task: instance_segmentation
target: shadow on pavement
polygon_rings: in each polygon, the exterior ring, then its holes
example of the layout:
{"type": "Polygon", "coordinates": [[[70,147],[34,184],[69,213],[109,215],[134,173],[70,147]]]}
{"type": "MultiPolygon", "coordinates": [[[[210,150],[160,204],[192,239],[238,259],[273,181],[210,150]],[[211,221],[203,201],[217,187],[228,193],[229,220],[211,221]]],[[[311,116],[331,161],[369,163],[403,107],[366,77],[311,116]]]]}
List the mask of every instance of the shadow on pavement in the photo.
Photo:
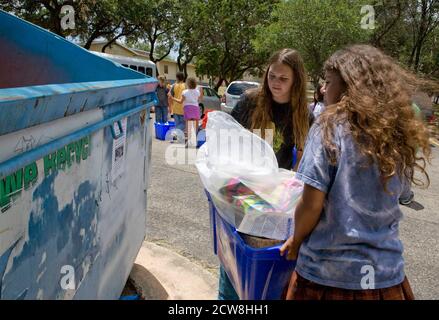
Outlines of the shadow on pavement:
{"type": "Polygon", "coordinates": [[[408,205],[405,206],[409,208],[410,208],[416,211],[420,211],[424,209],[424,206],[418,202],[416,201],[414,201],[408,205]]]}

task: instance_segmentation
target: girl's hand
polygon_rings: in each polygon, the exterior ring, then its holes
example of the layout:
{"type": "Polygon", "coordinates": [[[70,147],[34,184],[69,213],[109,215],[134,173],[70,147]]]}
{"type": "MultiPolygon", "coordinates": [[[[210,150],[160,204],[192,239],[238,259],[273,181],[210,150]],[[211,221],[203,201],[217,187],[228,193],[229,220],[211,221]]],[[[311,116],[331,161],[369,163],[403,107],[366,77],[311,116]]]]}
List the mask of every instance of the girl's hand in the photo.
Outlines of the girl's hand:
{"type": "Polygon", "coordinates": [[[297,260],[299,249],[300,246],[296,246],[298,245],[294,242],[294,236],[289,237],[287,240],[282,246],[280,249],[280,255],[283,256],[284,256],[285,252],[287,252],[286,260],[297,260]]]}

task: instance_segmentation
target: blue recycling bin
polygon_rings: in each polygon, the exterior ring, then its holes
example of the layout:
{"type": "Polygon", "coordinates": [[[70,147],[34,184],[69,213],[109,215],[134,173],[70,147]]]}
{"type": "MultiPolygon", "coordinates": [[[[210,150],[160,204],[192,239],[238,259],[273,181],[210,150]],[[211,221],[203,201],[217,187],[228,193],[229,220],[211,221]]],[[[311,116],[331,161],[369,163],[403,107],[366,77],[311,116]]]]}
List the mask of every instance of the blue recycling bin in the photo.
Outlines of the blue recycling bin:
{"type": "Polygon", "coordinates": [[[161,140],[166,140],[166,135],[169,130],[173,128],[175,128],[175,122],[173,121],[169,121],[165,123],[159,123],[155,122],[154,124],[155,128],[155,133],[156,139],[161,140]]]}
{"type": "Polygon", "coordinates": [[[206,131],[205,129],[201,129],[201,131],[200,129],[197,135],[197,148],[200,148],[206,141],[206,131]]]}
{"type": "Polygon", "coordinates": [[[254,248],[247,245],[234,227],[221,217],[211,198],[210,194],[206,192],[209,204],[211,231],[214,252],[218,257],[234,288],[241,300],[280,300],[295,267],[297,261],[290,261],[280,255],[280,245],[262,248],[254,248]]]}
{"type": "Polygon", "coordinates": [[[157,80],[100,57],[46,30],[4,12],[0,10],[0,48],[2,59],[0,66],[0,299],[119,299],[136,257],[145,237],[146,227],[147,190],[150,171],[152,132],[149,120],[150,108],[158,101],[155,92],[157,80]]]}

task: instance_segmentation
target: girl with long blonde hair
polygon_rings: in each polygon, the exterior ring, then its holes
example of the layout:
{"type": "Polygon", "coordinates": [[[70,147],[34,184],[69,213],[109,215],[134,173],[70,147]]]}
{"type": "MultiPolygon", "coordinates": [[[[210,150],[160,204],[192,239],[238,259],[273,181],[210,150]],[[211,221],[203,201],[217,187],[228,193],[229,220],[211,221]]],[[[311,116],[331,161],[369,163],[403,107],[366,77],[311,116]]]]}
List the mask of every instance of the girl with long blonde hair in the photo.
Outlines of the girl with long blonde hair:
{"type": "MultiPolygon", "coordinates": [[[[269,130],[272,130],[273,148],[280,168],[289,169],[296,167],[299,162],[309,128],[311,118],[308,112],[306,94],[307,77],[302,59],[298,52],[292,49],[283,49],[274,53],[269,60],[267,69],[264,75],[262,85],[256,89],[251,89],[243,94],[232,112],[232,116],[246,128],[252,130],[260,130],[262,137],[268,140],[269,130]]],[[[237,300],[238,296],[233,288],[227,275],[221,265],[219,281],[219,300],[237,300]]]]}

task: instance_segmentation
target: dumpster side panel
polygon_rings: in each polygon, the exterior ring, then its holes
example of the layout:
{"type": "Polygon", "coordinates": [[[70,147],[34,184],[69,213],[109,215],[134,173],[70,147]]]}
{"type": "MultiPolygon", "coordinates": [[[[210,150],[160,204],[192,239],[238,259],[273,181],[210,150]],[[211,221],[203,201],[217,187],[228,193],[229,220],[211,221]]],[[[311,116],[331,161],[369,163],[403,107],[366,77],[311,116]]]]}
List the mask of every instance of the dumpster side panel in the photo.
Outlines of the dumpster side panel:
{"type": "MultiPolygon", "coordinates": [[[[94,262],[99,252],[98,242],[96,237],[97,231],[98,211],[94,201],[99,191],[99,184],[93,179],[94,173],[100,171],[99,165],[102,161],[102,154],[95,152],[80,164],[75,163],[65,171],[60,170],[51,173],[46,176],[44,171],[44,160],[36,161],[39,175],[38,181],[31,187],[10,200],[10,207],[3,212],[1,218],[2,225],[13,232],[2,235],[2,242],[12,244],[4,273],[1,278],[1,299],[47,299],[64,298],[68,291],[61,288],[60,282],[64,272],[72,271],[71,284],[81,280],[86,271],[86,261],[94,262]]],[[[91,145],[101,144],[102,137],[97,134],[91,138],[91,145]]]]}
{"type": "MultiPolygon", "coordinates": [[[[36,170],[26,168],[2,179],[0,186],[5,189],[15,183],[15,188],[22,180],[22,189],[9,199],[9,205],[0,215],[0,299],[116,299],[122,290],[145,234],[146,212],[146,169],[150,155],[150,145],[147,138],[148,112],[132,114],[127,121],[122,174],[112,178],[114,140],[110,128],[106,127],[56,152],[58,163],[52,163],[49,155],[28,166],[36,170]],[[66,161],[65,152],[71,152],[71,162],[66,161]]],[[[122,107],[116,104],[102,111],[103,119],[122,107]]],[[[23,136],[30,134],[23,129],[23,136]]]]}
{"type": "Polygon", "coordinates": [[[86,50],[50,32],[0,10],[0,50],[5,53],[0,68],[0,299],[118,299],[145,235],[146,207],[146,189],[149,173],[151,144],[148,109],[156,99],[154,91],[157,85],[156,80],[92,54],[86,50]]]}
{"type": "Polygon", "coordinates": [[[1,148],[0,153],[0,163],[6,160],[35,148],[80,129],[85,126],[95,123],[103,119],[103,113],[101,109],[95,109],[89,111],[76,114],[43,124],[22,130],[13,132],[9,134],[0,135],[0,144],[1,148]]]}

